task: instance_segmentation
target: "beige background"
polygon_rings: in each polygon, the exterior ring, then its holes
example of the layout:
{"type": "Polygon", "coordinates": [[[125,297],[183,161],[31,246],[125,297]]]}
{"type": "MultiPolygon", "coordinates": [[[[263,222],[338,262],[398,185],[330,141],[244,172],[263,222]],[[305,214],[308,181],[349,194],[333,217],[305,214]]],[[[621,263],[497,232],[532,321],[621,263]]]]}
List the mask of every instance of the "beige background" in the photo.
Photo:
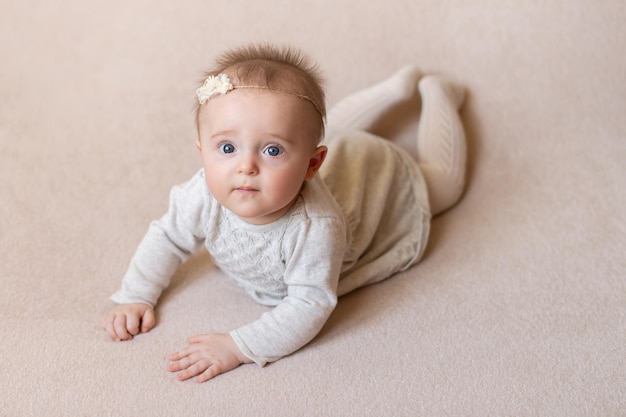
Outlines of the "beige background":
{"type": "Polygon", "coordinates": [[[0,0],[0,416],[383,416],[626,416],[626,121],[626,7],[621,0],[478,1],[392,0],[148,1],[0,0]],[[160,304],[158,328],[130,343],[111,343],[97,324],[150,220],[165,211],[169,187],[187,178],[201,166],[194,147],[193,93],[203,69],[225,48],[257,40],[292,43],[309,52],[326,71],[330,106],[347,94],[382,79],[407,62],[452,77],[470,89],[462,117],[467,129],[471,159],[467,195],[457,207],[434,221],[432,239],[423,262],[406,273],[343,298],[323,332],[306,348],[268,367],[243,366],[206,384],[180,383],[166,371],[166,356],[196,333],[230,330],[266,311],[229,283],[202,253],[182,268],[160,304]]]}

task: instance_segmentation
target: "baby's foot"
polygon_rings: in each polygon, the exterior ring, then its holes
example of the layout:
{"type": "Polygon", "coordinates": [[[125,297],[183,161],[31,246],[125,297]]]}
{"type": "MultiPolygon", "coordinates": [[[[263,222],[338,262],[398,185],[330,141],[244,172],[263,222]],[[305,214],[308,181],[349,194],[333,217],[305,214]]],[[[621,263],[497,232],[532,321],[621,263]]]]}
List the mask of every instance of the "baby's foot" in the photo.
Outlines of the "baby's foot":
{"type": "Polygon", "coordinates": [[[446,77],[435,75],[429,75],[422,78],[419,82],[419,90],[422,95],[423,96],[429,92],[437,90],[441,91],[448,99],[455,108],[458,109],[462,106],[465,98],[465,88],[455,83],[446,77]]]}
{"type": "Polygon", "coordinates": [[[327,116],[327,124],[331,126],[349,128],[370,131],[379,123],[381,118],[385,117],[393,107],[410,101],[416,94],[418,80],[421,76],[420,71],[414,66],[405,66],[388,78],[372,86],[348,96],[332,107],[327,116]]]}
{"type": "Polygon", "coordinates": [[[413,96],[419,80],[422,75],[421,71],[415,65],[406,65],[400,69],[390,77],[379,84],[380,87],[387,88],[399,101],[408,100],[413,96]]]}

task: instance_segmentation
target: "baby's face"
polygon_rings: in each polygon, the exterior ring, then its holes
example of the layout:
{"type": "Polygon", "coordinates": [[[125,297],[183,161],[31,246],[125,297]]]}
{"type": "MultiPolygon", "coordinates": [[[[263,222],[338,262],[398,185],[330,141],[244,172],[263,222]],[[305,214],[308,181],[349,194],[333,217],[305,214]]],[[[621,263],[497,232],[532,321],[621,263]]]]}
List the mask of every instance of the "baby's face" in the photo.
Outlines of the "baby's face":
{"type": "Polygon", "coordinates": [[[227,94],[212,98],[200,108],[198,120],[198,147],[202,157],[207,186],[218,202],[247,222],[254,224],[265,224],[276,220],[286,213],[295,201],[305,180],[312,179],[323,161],[326,151],[326,147],[317,147],[310,133],[313,129],[310,103],[288,94],[258,89],[235,89],[227,94]]]}

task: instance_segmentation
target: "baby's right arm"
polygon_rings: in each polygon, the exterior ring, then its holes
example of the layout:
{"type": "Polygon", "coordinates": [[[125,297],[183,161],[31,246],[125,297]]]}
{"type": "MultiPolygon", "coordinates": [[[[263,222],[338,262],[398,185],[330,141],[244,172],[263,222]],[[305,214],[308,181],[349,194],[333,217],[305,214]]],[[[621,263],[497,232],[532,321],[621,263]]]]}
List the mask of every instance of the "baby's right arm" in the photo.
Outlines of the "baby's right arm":
{"type": "Polygon", "coordinates": [[[118,304],[142,303],[155,306],[162,292],[169,284],[179,265],[188,259],[203,246],[205,238],[205,226],[209,209],[208,205],[212,202],[208,199],[204,177],[198,173],[188,182],[179,186],[174,186],[170,194],[170,202],[168,210],[160,219],[152,222],[132,258],[128,269],[123,279],[121,288],[112,296],[112,300],[118,304]]]}
{"type": "Polygon", "coordinates": [[[146,333],[154,327],[156,322],[153,308],[149,305],[141,303],[135,303],[133,304],[119,304],[102,317],[101,322],[103,327],[114,341],[118,341],[129,340],[141,332],[146,333]]]}
{"type": "Polygon", "coordinates": [[[204,241],[203,227],[204,223],[206,186],[203,176],[200,172],[186,183],[173,188],[170,197],[169,211],[159,220],[152,222],[145,236],[136,251],[122,282],[122,287],[111,298],[118,305],[102,317],[101,324],[114,341],[129,340],[141,332],[147,332],[155,326],[154,307],[163,289],[167,287],[178,266],[199,249],[204,241]]]}

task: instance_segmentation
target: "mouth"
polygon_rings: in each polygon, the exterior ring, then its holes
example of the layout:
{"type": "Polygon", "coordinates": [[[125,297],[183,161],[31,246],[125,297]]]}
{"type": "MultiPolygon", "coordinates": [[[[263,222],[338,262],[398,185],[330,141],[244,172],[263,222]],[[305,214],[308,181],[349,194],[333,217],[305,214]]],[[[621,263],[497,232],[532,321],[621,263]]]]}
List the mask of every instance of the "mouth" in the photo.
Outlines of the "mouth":
{"type": "Polygon", "coordinates": [[[251,193],[258,192],[258,190],[252,187],[248,186],[241,186],[235,188],[235,191],[243,193],[251,193]]]}

